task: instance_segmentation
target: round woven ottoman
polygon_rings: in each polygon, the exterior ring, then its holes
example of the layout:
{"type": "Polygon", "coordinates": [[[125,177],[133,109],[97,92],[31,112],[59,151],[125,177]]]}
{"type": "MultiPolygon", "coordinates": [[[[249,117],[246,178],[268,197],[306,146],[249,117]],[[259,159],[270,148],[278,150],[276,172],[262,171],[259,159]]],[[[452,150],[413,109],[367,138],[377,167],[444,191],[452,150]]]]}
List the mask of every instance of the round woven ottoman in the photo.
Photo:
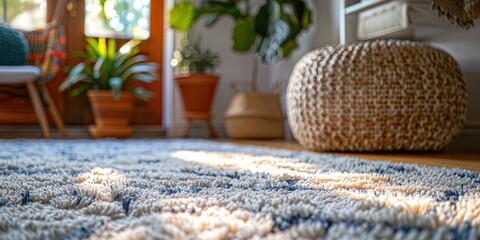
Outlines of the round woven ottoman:
{"type": "Polygon", "coordinates": [[[391,151],[398,150],[421,151],[437,151],[442,150],[452,143],[462,130],[466,117],[466,85],[461,71],[455,60],[445,52],[418,42],[394,40],[376,40],[376,41],[321,48],[306,54],[296,65],[291,76],[287,91],[287,108],[289,123],[295,138],[307,149],[319,151],[391,151]]]}

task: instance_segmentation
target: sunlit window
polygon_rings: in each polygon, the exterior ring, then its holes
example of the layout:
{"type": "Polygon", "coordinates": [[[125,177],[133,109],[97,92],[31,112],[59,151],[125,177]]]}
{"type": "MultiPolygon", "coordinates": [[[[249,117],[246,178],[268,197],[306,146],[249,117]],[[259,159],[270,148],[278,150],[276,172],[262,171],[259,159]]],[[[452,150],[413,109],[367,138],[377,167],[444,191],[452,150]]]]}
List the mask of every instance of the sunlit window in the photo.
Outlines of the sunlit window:
{"type": "Polygon", "coordinates": [[[85,33],[87,36],[100,37],[125,38],[148,39],[150,35],[150,0],[85,0],[85,33]]]}
{"type": "Polygon", "coordinates": [[[13,26],[13,27],[25,30],[33,30],[39,28],[45,27],[46,23],[46,17],[47,13],[46,6],[47,5],[46,0],[0,0],[0,24],[5,24],[13,26]]]}

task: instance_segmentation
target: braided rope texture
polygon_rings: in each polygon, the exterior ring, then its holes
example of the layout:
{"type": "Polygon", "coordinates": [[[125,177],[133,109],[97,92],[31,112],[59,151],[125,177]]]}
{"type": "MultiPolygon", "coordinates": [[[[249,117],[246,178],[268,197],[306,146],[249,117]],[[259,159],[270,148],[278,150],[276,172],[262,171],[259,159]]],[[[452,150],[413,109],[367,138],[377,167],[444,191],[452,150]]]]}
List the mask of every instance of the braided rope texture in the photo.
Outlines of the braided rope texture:
{"type": "Polygon", "coordinates": [[[466,120],[467,100],[467,93],[465,80],[458,64],[450,55],[443,51],[422,43],[402,40],[377,40],[333,47],[326,47],[312,51],[299,60],[292,73],[287,91],[287,110],[290,124],[294,137],[306,148],[319,151],[391,151],[398,150],[421,151],[437,151],[445,149],[460,133],[466,120]]]}

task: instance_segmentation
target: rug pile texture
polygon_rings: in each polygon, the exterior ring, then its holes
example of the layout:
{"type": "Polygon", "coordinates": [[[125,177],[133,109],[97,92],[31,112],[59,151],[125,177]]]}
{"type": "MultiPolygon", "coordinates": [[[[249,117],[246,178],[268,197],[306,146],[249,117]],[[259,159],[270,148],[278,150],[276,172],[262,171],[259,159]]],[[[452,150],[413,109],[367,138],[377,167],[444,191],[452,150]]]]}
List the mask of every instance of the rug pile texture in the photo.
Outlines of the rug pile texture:
{"type": "Polygon", "coordinates": [[[48,141],[17,140],[0,142],[0,239],[302,239],[480,239],[480,177],[478,173],[457,169],[438,168],[415,165],[363,160],[344,156],[256,147],[197,140],[154,140],[48,141]]]}

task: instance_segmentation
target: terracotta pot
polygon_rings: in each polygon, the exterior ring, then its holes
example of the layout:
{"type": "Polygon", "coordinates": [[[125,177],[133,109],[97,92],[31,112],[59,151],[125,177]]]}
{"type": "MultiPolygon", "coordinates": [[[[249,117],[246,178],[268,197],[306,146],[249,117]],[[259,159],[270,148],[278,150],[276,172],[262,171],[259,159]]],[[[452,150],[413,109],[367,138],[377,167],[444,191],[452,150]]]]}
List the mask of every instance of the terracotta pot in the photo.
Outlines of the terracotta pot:
{"type": "Polygon", "coordinates": [[[215,75],[211,75],[203,73],[192,73],[190,74],[180,74],[175,76],[175,80],[180,89],[183,101],[184,109],[184,117],[194,117],[199,116],[204,114],[207,119],[209,116],[211,107],[216,87],[219,77],[215,75]]]}
{"type": "Polygon", "coordinates": [[[131,94],[124,92],[121,93],[120,100],[116,101],[113,96],[110,90],[103,90],[101,91],[88,91],[87,95],[90,101],[94,118],[95,125],[91,125],[89,129],[91,134],[95,138],[104,138],[108,137],[123,138],[129,137],[132,132],[132,128],[129,126],[131,113],[133,108],[135,97],[131,94]]]}

